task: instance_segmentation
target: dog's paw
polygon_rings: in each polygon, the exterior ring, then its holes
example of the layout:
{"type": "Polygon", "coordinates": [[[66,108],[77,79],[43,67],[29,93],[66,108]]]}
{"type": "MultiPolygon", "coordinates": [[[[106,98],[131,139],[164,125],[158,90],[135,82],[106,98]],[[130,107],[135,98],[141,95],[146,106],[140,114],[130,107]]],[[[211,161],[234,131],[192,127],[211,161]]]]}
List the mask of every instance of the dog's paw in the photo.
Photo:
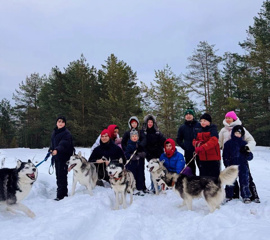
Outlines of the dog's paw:
{"type": "Polygon", "coordinates": [[[32,219],[36,217],[35,213],[30,210],[29,209],[26,213],[28,217],[32,218],[32,219]]]}

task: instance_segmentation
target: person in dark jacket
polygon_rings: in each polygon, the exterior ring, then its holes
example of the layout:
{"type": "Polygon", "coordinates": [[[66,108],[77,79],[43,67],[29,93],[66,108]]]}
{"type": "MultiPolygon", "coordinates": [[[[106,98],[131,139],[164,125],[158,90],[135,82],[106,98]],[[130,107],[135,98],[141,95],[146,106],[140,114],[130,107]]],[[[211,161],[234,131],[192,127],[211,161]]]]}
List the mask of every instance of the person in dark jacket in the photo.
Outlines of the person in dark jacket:
{"type": "MultiPolygon", "coordinates": [[[[152,159],[155,158],[159,158],[164,151],[163,149],[166,138],[163,135],[159,130],[156,120],[154,116],[150,114],[149,114],[145,116],[142,129],[146,137],[146,148],[145,146],[146,154],[146,159],[148,162],[152,159]]],[[[154,191],[154,186],[151,178],[151,187],[150,191],[154,191]]]]}
{"type": "Polygon", "coordinates": [[[195,147],[195,151],[199,156],[199,160],[200,160],[199,164],[200,176],[212,176],[218,178],[220,173],[220,162],[221,158],[219,142],[218,141],[218,135],[217,126],[212,123],[212,118],[208,113],[204,113],[200,118],[201,129],[200,127],[195,134],[195,138],[193,141],[193,146],[195,147]]]}
{"type": "Polygon", "coordinates": [[[144,132],[141,130],[139,130],[140,123],[137,117],[136,116],[132,116],[128,121],[128,124],[129,130],[125,132],[122,138],[122,143],[121,141],[123,151],[125,152],[126,150],[127,144],[128,146],[128,142],[130,139],[130,133],[132,129],[136,129],[138,131],[139,137],[139,146],[143,149],[145,148],[146,144],[146,138],[144,132]]]}
{"type": "Polygon", "coordinates": [[[194,175],[196,175],[196,167],[195,160],[197,164],[197,166],[199,166],[199,158],[196,156],[194,160],[190,161],[193,157],[193,156],[195,149],[192,143],[193,140],[195,136],[195,132],[201,127],[200,123],[196,120],[194,118],[195,112],[191,109],[187,109],[185,112],[185,120],[184,124],[179,127],[176,141],[179,146],[184,150],[184,155],[186,163],[191,168],[193,176],[194,175]]]}
{"type": "Polygon", "coordinates": [[[124,164],[126,163],[126,159],[124,154],[121,148],[114,143],[112,139],[110,139],[110,132],[107,130],[109,129],[105,129],[101,132],[100,145],[96,147],[90,156],[89,160],[87,161],[92,162],[94,162],[95,165],[97,170],[98,176],[98,180],[97,185],[103,185],[102,180],[109,182],[109,177],[106,168],[109,163],[109,159],[114,161],[122,159],[122,163],[124,164]]]}
{"type": "MultiPolygon", "coordinates": [[[[241,125],[237,125],[233,127],[231,134],[231,139],[227,141],[224,145],[223,154],[223,158],[225,167],[233,165],[239,165],[239,176],[240,192],[242,199],[244,203],[250,203],[251,201],[250,197],[252,196],[249,186],[249,171],[248,160],[253,160],[253,155],[250,151],[245,153],[240,149],[244,146],[246,146],[247,142],[243,140],[245,136],[245,130],[241,125]]],[[[234,193],[234,186],[226,186],[226,201],[232,200],[234,193]]]]}
{"type": "Polygon", "coordinates": [[[130,138],[127,145],[125,153],[126,158],[129,160],[128,164],[126,165],[126,169],[130,170],[133,174],[135,178],[136,182],[136,184],[137,192],[134,192],[134,195],[137,195],[144,196],[144,191],[146,190],[145,181],[144,165],[145,165],[145,155],[144,149],[140,146],[139,135],[138,131],[136,129],[132,129],[130,132],[130,138]]]}
{"type": "Polygon", "coordinates": [[[66,163],[70,158],[74,152],[74,148],[72,139],[72,135],[66,127],[66,118],[62,116],[61,116],[57,118],[56,123],[56,127],[55,127],[51,137],[51,144],[49,150],[52,154],[52,161],[55,165],[57,185],[57,197],[54,199],[58,201],[68,196],[68,187],[67,189],[68,184],[67,179],[68,171],[68,167],[66,163]]]}

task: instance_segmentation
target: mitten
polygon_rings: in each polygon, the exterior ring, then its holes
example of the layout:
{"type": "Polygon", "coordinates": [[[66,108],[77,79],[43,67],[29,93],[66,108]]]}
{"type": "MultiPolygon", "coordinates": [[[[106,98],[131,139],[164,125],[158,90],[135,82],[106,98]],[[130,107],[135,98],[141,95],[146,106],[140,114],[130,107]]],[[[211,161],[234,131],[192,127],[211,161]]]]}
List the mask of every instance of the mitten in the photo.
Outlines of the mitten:
{"type": "Polygon", "coordinates": [[[146,153],[144,152],[138,152],[137,155],[141,158],[145,158],[146,157],[146,153]]]}
{"type": "Polygon", "coordinates": [[[242,146],[241,148],[240,146],[240,151],[243,155],[244,154],[248,155],[249,153],[249,147],[247,146],[242,146]]]}
{"type": "Polygon", "coordinates": [[[205,151],[203,147],[201,146],[195,148],[195,152],[198,154],[205,151]]]}

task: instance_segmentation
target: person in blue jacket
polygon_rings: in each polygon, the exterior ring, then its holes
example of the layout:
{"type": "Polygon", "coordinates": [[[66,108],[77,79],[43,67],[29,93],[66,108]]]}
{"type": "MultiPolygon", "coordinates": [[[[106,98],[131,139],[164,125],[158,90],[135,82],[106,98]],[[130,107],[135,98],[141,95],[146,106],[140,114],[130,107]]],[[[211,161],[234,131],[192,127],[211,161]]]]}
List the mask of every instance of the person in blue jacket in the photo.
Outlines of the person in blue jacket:
{"type": "Polygon", "coordinates": [[[179,152],[176,149],[174,140],[169,138],[168,140],[167,138],[164,144],[165,153],[161,154],[160,159],[160,161],[164,161],[163,165],[166,167],[169,172],[176,173],[178,174],[184,169],[185,165],[185,161],[183,155],[179,152]]]}
{"type": "MultiPolygon", "coordinates": [[[[231,134],[231,139],[227,141],[224,145],[223,154],[223,159],[225,167],[233,165],[239,165],[239,174],[240,192],[242,199],[244,203],[250,203],[251,201],[250,196],[251,198],[251,192],[249,186],[249,170],[248,161],[253,159],[253,154],[250,152],[242,152],[241,149],[244,146],[246,146],[247,142],[243,140],[245,136],[245,130],[241,125],[237,125],[233,127],[231,134]]],[[[232,200],[234,192],[234,186],[226,186],[225,190],[226,192],[226,201],[232,200]]]]}
{"type": "Polygon", "coordinates": [[[56,127],[55,127],[51,137],[51,144],[49,150],[53,156],[52,161],[55,165],[56,174],[57,192],[57,196],[54,200],[58,201],[68,196],[68,187],[67,189],[68,184],[67,180],[68,170],[68,166],[66,163],[72,155],[74,151],[72,136],[68,129],[66,127],[66,118],[63,116],[59,116],[56,121],[56,127]]]}

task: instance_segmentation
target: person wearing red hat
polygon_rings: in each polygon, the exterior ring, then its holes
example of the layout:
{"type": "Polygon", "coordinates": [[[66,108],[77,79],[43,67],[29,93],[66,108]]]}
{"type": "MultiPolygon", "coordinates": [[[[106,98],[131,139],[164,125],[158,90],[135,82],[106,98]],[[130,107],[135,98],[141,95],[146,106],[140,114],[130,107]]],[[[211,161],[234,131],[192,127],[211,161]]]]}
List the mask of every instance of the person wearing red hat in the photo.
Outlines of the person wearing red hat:
{"type": "Polygon", "coordinates": [[[109,160],[119,161],[119,163],[121,158],[124,165],[126,163],[126,159],[124,154],[121,148],[115,144],[111,138],[110,139],[110,134],[111,132],[107,129],[105,129],[101,132],[100,137],[100,145],[96,147],[90,156],[88,161],[90,162],[94,162],[95,165],[97,170],[98,176],[98,180],[97,185],[104,185],[101,180],[105,180],[105,181],[109,182],[109,178],[108,174],[106,170],[106,166],[109,164],[109,160]]]}

